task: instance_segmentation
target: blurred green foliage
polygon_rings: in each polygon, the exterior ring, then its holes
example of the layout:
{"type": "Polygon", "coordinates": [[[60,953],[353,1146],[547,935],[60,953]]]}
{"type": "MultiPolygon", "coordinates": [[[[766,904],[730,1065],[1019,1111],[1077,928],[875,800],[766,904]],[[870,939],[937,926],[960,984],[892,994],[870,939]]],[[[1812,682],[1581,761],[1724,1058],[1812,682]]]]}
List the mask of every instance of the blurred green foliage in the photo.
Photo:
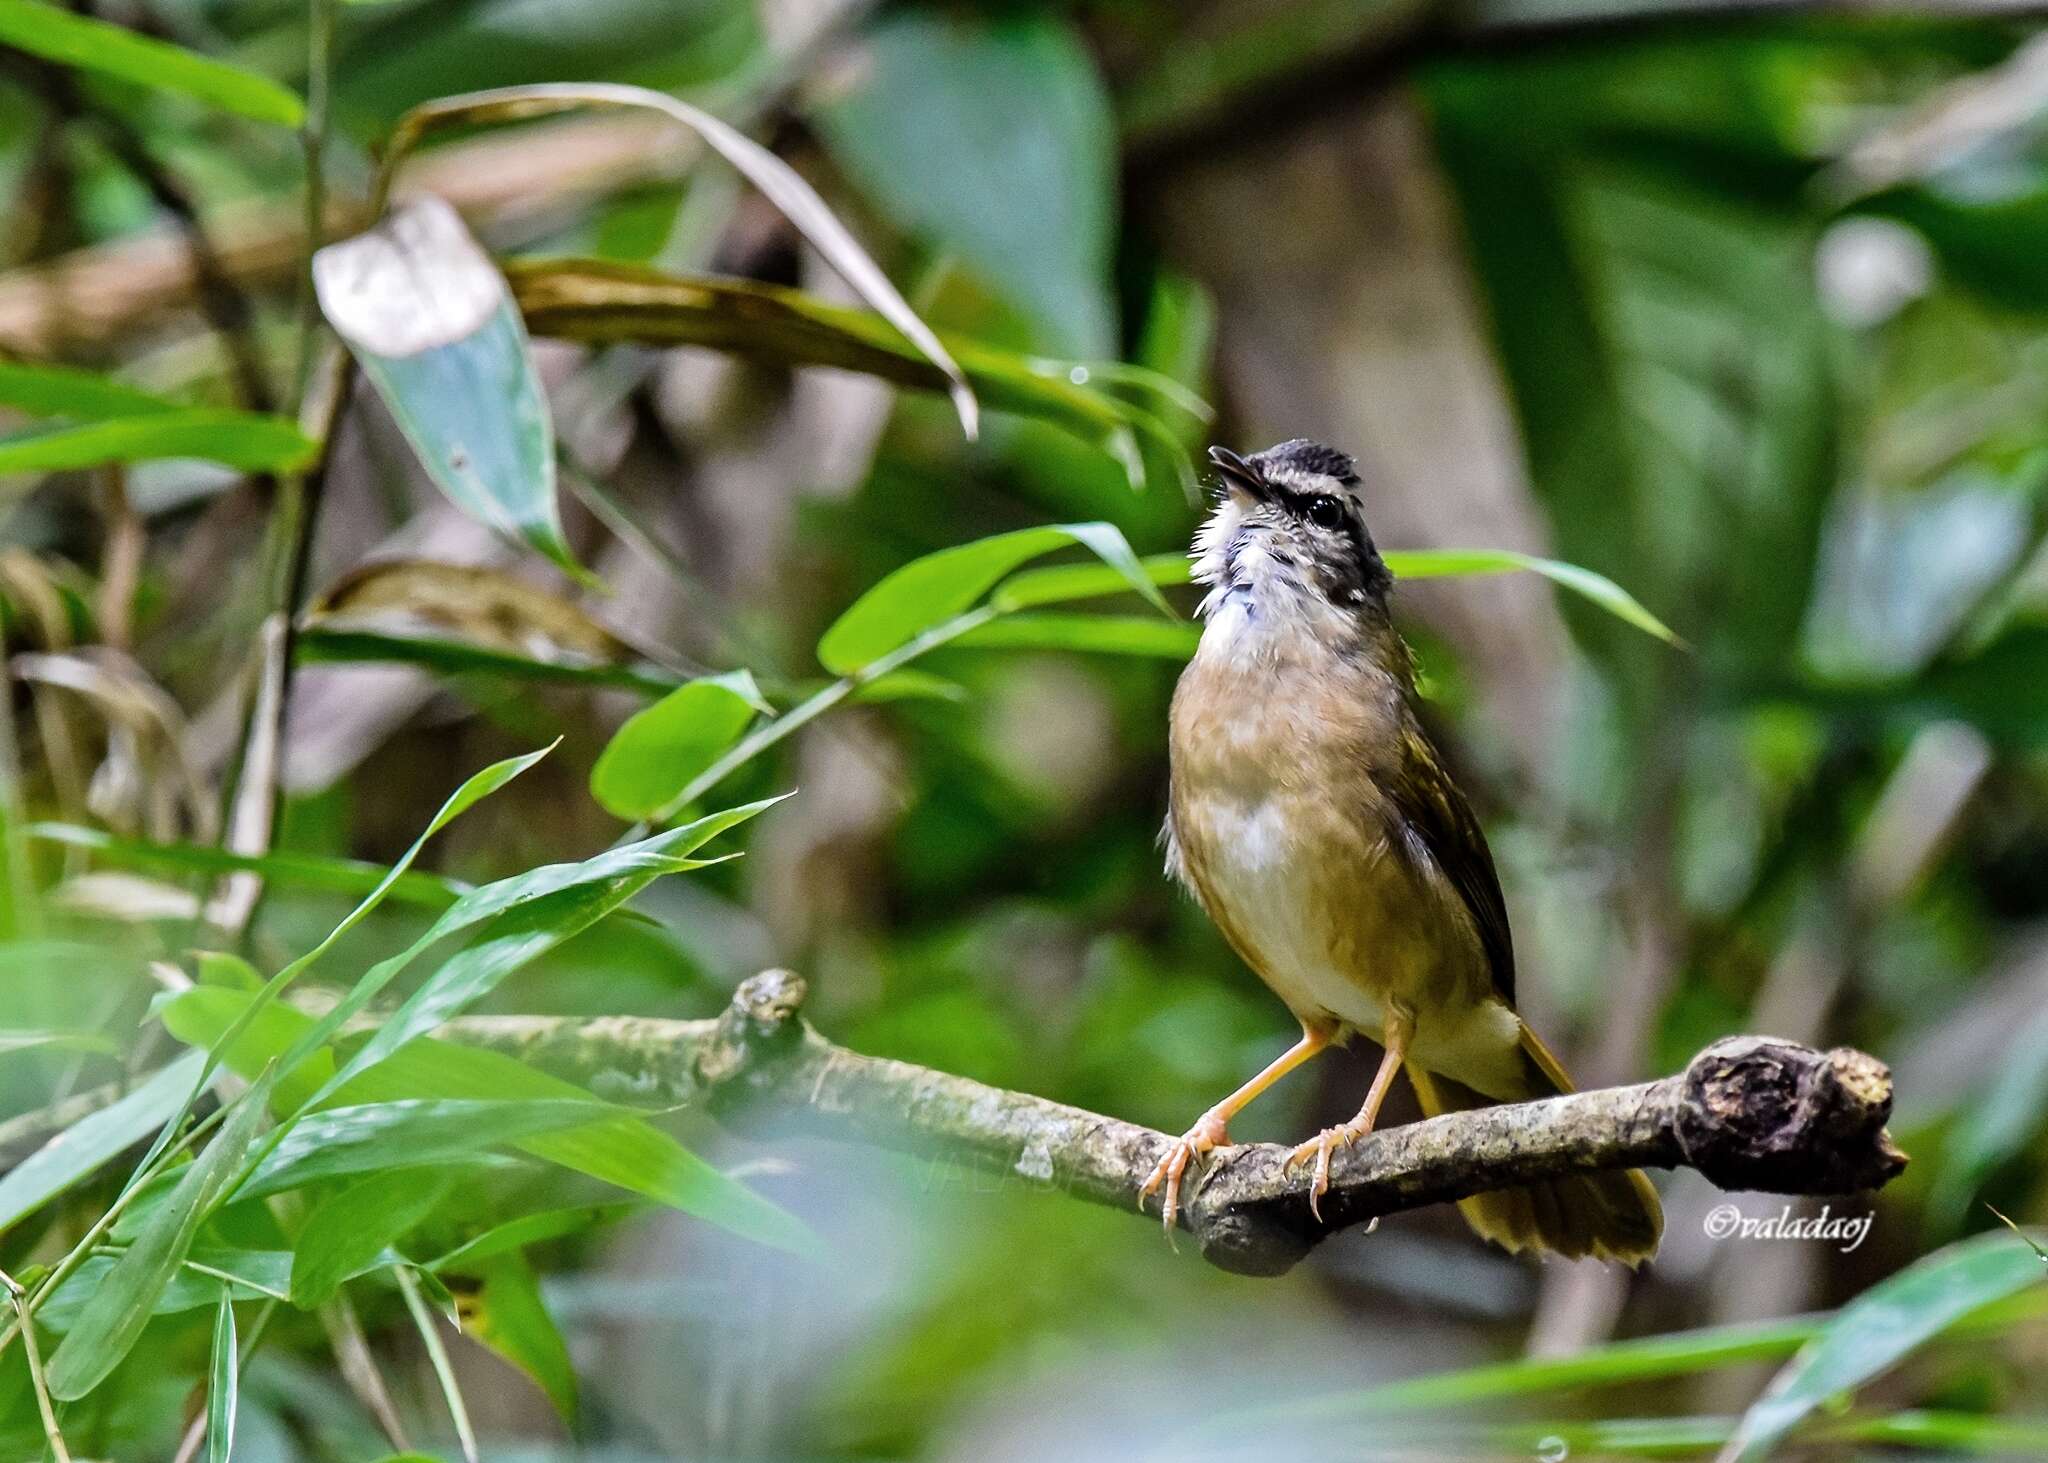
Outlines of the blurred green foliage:
{"type": "MultiPolygon", "coordinates": [[[[164,0],[1,5],[0,640],[11,672],[0,730],[0,1263],[23,1297],[0,1311],[0,1445],[15,1456],[361,1458],[486,1457],[1423,1456],[2037,1456],[2046,1448],[2039,1254],[1992,1216],[2048,1220],[2048,945],[2048,364],[2048,42],[1997,8],[1930,17],[1489,2],[1457,9],[1339,0],[751,4],[736,0],[164,0]],[[1866,1047],[1894,1065],[1909,1173],[1881,1196],[1830,1202],[1875,1220],[1857,1246],[1709,1238],[1717,1191],[1677,1175],[1665,1255],[1639,1277],[1524,1270],[1427,1212],[1339,1239],[1282,1281],[1233,1280],[1168,1251],[1150,1224],[940,1159],[749,1139],[619,1073],[591,1089],[426,1033],[457,1012],[704,1016],[763,965],[802,969],[818,1026],[845,1044],[1174,1130],[1285,1044],[1290,1023],[1158,870],[1166,701],[1191,639],[1184,565],[1198,447],[1308,433],[1360,454],[1442,733],[1502,863],[1534,1019],[1597,1080],[1646,1077],[1741,1029],[1866,1047]],[[778,208],[630,113],[436,130],[410,164],[501,263],[494,333],[467,332],[353,390],[303,276],[312,245],[366,228],[382,150],[406,110],[458,92],[547,81],[665,89],[746,131],[814,187],[958,360],[987,414],[968,444],[934,361],[850,293],[778,208]],[[380,561],[464,564],[343,602],[380,561]],[[312,155],[333,215],[308,239],[301,186],[312,155]]],[[[1251,1111],[1240,1137],[1292,1136],[1355,1105],[1360,1066],[1340,1058],[1251,1111]]],[[[460,292],[429,270],[407,325],[460,292]]]]}

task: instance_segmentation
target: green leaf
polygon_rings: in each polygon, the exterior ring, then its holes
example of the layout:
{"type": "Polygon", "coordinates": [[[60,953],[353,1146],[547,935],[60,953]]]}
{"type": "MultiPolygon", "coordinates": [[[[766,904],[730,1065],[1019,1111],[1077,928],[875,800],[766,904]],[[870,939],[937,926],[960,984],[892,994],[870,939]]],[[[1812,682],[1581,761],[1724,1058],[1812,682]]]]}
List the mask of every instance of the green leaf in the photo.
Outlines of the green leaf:
{"type": "Polygon", "coordinates": [[[37,1030],[0,1030],[0,1055],[22,1051],[53,1047],[59,1049],[103,1053],[112,1053],[120,1050],[119,1044],[103,1034],[91,1031],[47,1029],[37,1030]]]}
{"type": "Polygon", "coordinates": [[[262,1197],[340,1176],[407,1167],[442,1166],[531,1135],[605,1120],[621,1111],[586,1095],[571,1099],[407,1099],[331,1107],[293,1120],[277,1143],[231,1196],[238,1201],[262,1197]]]}
{"type": "Polygon", "coordinates": [[[453,1184],[452,1174],[422,1175],[410,1168],[374,1174],[326,1200],[309,1215],[297,1238],[290,1282],[291,1303],[302,1309],[314,1309],[328,1302],[346,1280],[372,1266],[383,1251],[425,1220],[453,1184]]]}
{"type": "Polygon", "coordinates": [[[180,410],[176,403],[124,384],[102,374],[63,367],[0,360],[0,404],[37,416],[69,418],[82,421],[96,421],[180,410]]]}
{"type": "MultiPolygon", "coordinates": [[[[443,804],[399,860],[392,865],[355,907],[316,945],[278,971],[244,1009],[236,1024],[225,1030],[215,1049],[209,1051],[200,1081],[214,1069],[223,1049],[231,1045],[244,1027],[276,1002],[285,989],[380,904],[435,834],[478,801],[505,786],[552,751],[554,745],[494,763],[467,778],[443,804]]],[[[288,1073],[325,1038],[313,1036],[306,1050],[287,1054],[284,1066],[288,1073]]],[[[345,1002],[328,1015],[326,1030],[336,1029],[352,1013],[345,1002]]],[[[199,1090],[196,1086],[165,1133],[182,1120],[199,1090]]],[[[163,1137],[152,1147],[150,1159],[162,1148],[163,1137]]]]}
{"type": "Polygon", "coordinates": [[[428,195],[416,200],[367,233],[326,247],[314,256],[313,274],[322,309],[357,359],[436,485],[466,513],[512,539],[530,544],[578,579],[589,579],[564,540],[558,512],[553,428],[527,338],[502,276],[448,204],[428,195]]]}
{"type": "MultiPolygon", "coordinates": [[[[209,874],[248,871],[259,873],[268,881],[338,893],[362,895],[376,889],[388,874],[383,866],[363,861],[284,851],[255,855],[238,855],[210,845],[147,842],[80,825],[44,822],[27,825],[23,831],[29,838],[90,850],[114,866],[209,874]]],[[[394,901],[446,908],[470,886],[430,873],[406,872],[390,884],[385,893],[394,901]]]]}
{"type": "Polygon", "coordinates": [[[1522,570],[1537,573],[1581,595],[1619,619],[1673,645],[1683,645],[1681,639],[1611,579],[1575,565],[1506,550],[1446,549],[1438,550],[1399,550],[1386,552],[1382,558],[1399,578],[1459,577],[1522,570]]]}
{"type": "MultiPolygon", "coordinates": [[[[158,1317],[214,1306],[223,1288],[237,1301],[283,1298],[289,1283],[293,1255],[288,1251],[259,1251],[195,1245],[185,1262],[155,1299],[151,1314],[158,1317]]],[[[38,1325],[60,1334],[72,1330],[117,1264],[119,1255],[103,1253],[88,1256],[55,1291],[40,1299],[35,1313],[38,1325]]]]}
{"type": "Polygon", "coordinates": [[[635,1201],[603,1204],[592,1204],[538,1212],[497,1224],[428,1263],[424,1268],[436,1273],[475,1274],[473,1266],[524,1247],[620,1220],[642,1211],[644,1206],[635,1201]]]}
{"type": "Polygon", "coordinates": [[[882,211],[963,261],[1031,320],[1048,348],[1065,354],[1102,357],[1115,349],[1108,285],[1114,231],[1117,146],[1110,102],[1087,48],[1064,17],[1026,11],[988,17],[913,9],[893,11],[866,29],[856,60],[838,75],[854,78],[814,111],[829,149],[882,211]]]}
{"type": "Polygon", "coordinates": [[[95,71],[148,87],[178,92],[250,119],[288,128],[300,127],[305,117],[304,104],[296,94],[263,76],[207,58],[116,25],[72,14],[56,6],[24,0],[0,0],[0,42],[63,65],[95,71]]]}
{"type": "Polygon", "coordinates": [[[49,1360],[47,1381],[53,1397],[73,1401],[92,1391],[123,1359],[139,1337],[164,1289],[185,1261],[201,1225],[220,1200],[256,1136],[277,1072],[272,1066],[230,1108],[218,1131],[187,1169],[169,1199],[156,1212],[92,1296],[74,1326],[49,1360]]]}
{"type": "Polygon", "coordinates": [[[508,974],[621,905],[658,876],[703,866],[688,856],[705,843],[783,799],[772,798],[705,816],[685,826],[603,852],[582,862],[551,865],[487,885],[464,896],[409,948],[373,967],[319,1023],[310,1042],[324,1042],[422,952],[445,937],[503,915],[510,916],[482,942],[456,954],[383,1023],[328,1082],[314,1101],[483,995],[508,974]]]}
{"type": "Polygon", "coordinates": [[[860,597],[827,631],[818,645],[818,660],[836,674],[847,675],[969,608],[1017,566],[1071,543],[1084,544],[1121,576],[1127,587],[1137,590],[1171,618],[1172,613],[1120,532],[1105,522],[1045,526],[1014,531],[935,552],[898,568],[860,597]]]}
{"type": "Polygon", "coordinates": [[[1958,1320],[1984,1306],[2039,1284],[2048,1272],[2037,1252],[2020,1238],[1999,1231],[1948,1246],[1878,1283],[1844,1308],[1780,1372],[1743,1417],[1735,1435],[1721,1455],[1722,1463],[1751,1463],[1768,1455],[1779,1441],[1817,1409],[1874,1378],[1958,1320]]]}
{"type": "Polygon", "coordinates": [[[195,1051],[169,1063],[115,1103],[79,1120],[0,1178],[0,1230],[4,1230],[155,1131],[177,1111],[199,1077],[205,1058],[195,1051]]]}
{"type": "Polygon", "coordinates": [[[307,467],[318,450],[288,419],[254,413],[213,409],[181,408],[77,424],[38,425],[0,438],[0,473],[46,472],[169,458],[204,459],[249,472],[285,472],[307,467]]]}
{"type": "Polygon", "coordinates": [[[222,1286],[217,1308],[211,1354],[206,1437],[208,1463],[228,1463],[236,1420],[239,1372],[233,1303],[228,1286],[222,1286]]]}
{"type": "Polygon", "coordinates": [[[317,624],[307,628],[293,641],[297,663],[347,664],[370,663],[409,664],[447,676],[483,675],[515,680],[619,688],[659,696],[684,683],[679,676],[658,666],[638,663],[617,665],[583,664],[526,656],[443,636],[340,628],[317,624]]]}
{"type": "Polygon", "coordinates": [[[1049,613],[1008,615],[972,630],[952,643],[961,648],[988,649],[1059,650],[1153,657],[1182,661],[1192,656],[1200,641],[1200,628],[1192,623],[1161,620],[1157,617],[1049,613]]]}
{"type": "Polygon", "coordinates": [[[2048,1012],[2041,1012],[2028,1021],[2008,1047],[2004,1059],[1991,1067],[1957,1118],[1926,1208],[1937,1221],[1952,1226],[1961,1223],[1977,1190],[2007,1161],[2028,1150],[2048,1115],[2048,1012]]]}
{"type": "Polygon", "coordinates": [[[768,709],[750,673],[743,670],[691,681],[628,719],[600,754],[589,777],[593,797],[608,811],[627,821],[645,818],[664,807],[740,738],[759,711],[768,709]]]}
{"type": "MultiPolygon", "coordinates": [[[[799,1220],[718,1171],[640,1118],[620,1118],[595,1125],[518,1139],[512,1147],[699,1217],[744,1237],[797,1253],[815,1253],[817,1240],[799,1220]]],[[[360,1073],[330,1095],[337,1105],[417,1098],[476,1099],[591,1099],[583,1088],[533,1069],[506,1055],[423,1036],[360,1073]]],[[[239,992],[195,987],[164,1004],[159,1013],[168,1031],[187,1044],[214,1044],[247,1007],[248,998],[239,992]]],[[[270,1006],[226,1053],[233,1069],[246,1074],[279,1054],[301,1047],[316,1027],[312,1018],[287,1006],[270,1006]]],[[[280,1103],[289,1110],[303,1106],[319,1089],[333,1058],[323,1052],[279,1081],[280,1103]]]]}
{"type": "MultiPolygon", "coordinates": [[[[990,597],[991,603],[1006,612],[1127,592],[1132,587],[1124,571],[1104,564],[1077,563],[1020,571],[1001,583],[990,597]]],[[[1184,585],[1191,581],[1192,563],[1184,553],[1150,555],[1138,560],[1140,571],[1151,584],[1160,587],[1184,585]]]]}
{"type": "Polygon", "coordinates": [[[527,1373],[544,1391],[563,1420],[573,1427],[578,1409],[578,1390],[574,1370],[560,1333],[545,1308],[534,1273],[521,1256],[508,1253],[486,1263],[477,1272],[481,1285],[464,1307],[465,1331],[527,1373]]]}

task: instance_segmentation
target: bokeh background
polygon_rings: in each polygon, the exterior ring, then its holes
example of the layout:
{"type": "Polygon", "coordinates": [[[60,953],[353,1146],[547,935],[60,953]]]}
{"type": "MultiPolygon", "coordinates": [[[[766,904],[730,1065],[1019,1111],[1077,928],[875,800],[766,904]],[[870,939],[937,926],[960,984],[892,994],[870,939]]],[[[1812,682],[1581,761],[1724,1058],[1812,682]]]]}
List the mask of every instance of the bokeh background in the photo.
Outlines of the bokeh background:
{"type": "MultiPolygon", "coordinates": [[[[445,1340],[488,1458],[529,1458],[1707,1455],[1788,1352],[1768,1338],[1976,1232],[2048,1218],[2048,557],[2048,56],[2021,6],[1894,10],[1553,0],[1093,0],[1037,5],[780,0],[400,0],[340,6],[323,72],[307,6],[276,0],[96,0],[79,8],[325,96],[328,236],[363,227],[376,150],[408,106],[471,87],[616,78],[676,92],[739,124],[807,176],[934,326],[1018,358],[1138,364],[1214,403],[1214,425],[1172,418],[1180,456],[1307,435],[1357,454],[1382,546],[1511,548],[1612,577],[1688,642],[1678,652],[1532,575],[1431,580],[1399,595],[1445,748],[1486,823],[1515,920],[1523,1007],[1585,1084],[1643,1080],[1734,1031],[1861,1046],[1892,1065],[1910,1171],[1881,1195],[1829,1201],[1873,1221],[1861,1245],[1708,1238],[1716,1190],[1672,1176],[1665,1252],[1640,1274],[1510,1260],[1433,1211],[1341,1236],[1283,1280],[1234,1279],[1168,1250],[1155,1224],[927,1158],[735,1136],[688,1112],[673,1130],[825,1236],[823,1268],[649,1207],[531,1246],[525,1257],[579,1393],[572,1422],[486,1332],[445,1340]],[[1378,1416],[1359,1403],[1377,1385],[1705,1327],[1762,1340],[1616,1384],[1378,1416]],[[1692,1419],[1628,1438],[1617,1419],[1692,1419]]],[[[610,592],[587,591],[438,493],[374,392],[355,392],[334,436],[301,585],[308,596],[396,557],[488,568],[541,592],[530,605],[404,581],[356,623],[486,648],[499,663],[354,664],[346,641],[299,657],[281,754],[281,850],[389,862],[475,767],[562,737],[553,757],[443,833],[420,867],[474,882],[601,850],[625,827],[589,795],[591,764],[647,692],[549,674],[573,657],[752,671],[771,692],[818,679],[812,644],[860,591],[915,556],[1016,526],[1101,518],[1145,554],[1181,550],[1201,510],[1156,442],[1135,475],[1096,439],[998,409],[969,446],[944,395],[733,352],[536,340],[561,449],[566,538],[610,592]]],[[[700,1016],[769,964],[806,974],[814,1023],[838,1041],[1175,1131],[1290,1040],[1290,1020],[1159,870],[1171,656],[953,648],[919,662],[961,690],[837,709],[726,785],[730,798],[801,789],[738,838],[744,860],[668,881],[502,985],[487,1010],[700,1016]]],[[[219,837],[273,582],[276,480],[179,460],[0,479],[0,590],[12,663],[9,814],[190,847],[219,837]]],[[[300,142],[178,96],[0,50],[0,347],[198,403],[273,410],[297,400],[306,308],[300,142]]],[[[434,136],[398,189],[438,191],[499,255],[576,255],[852,296],[772,206],[665,123],[611,114],[434,136]]],[[[189,970],[205,883],[189,869],[41,839],[20,843],[1,1002],[7,1027],[104,1032],[109,1046],[0,1052],[10,1162],[48,1136],[51,1105],[149,1069],[173,1044],[146,1012],[165,963],[189,970]]],[[[238,1458],[367,1459],[394,1451],[361,1374],[373,1368],[410,1443],[459,1457],[429,1355],[395,1290],[360,1282],[344,1324],[281,1308],[243,1371],[238,1458]]],[[[2046,1331],[2027,1297],[1895,1367],[1796,1449],[2039,1456],[2046,1331]]],[[[161,1317],[114,1383],[65,1413],[78,1457],[171,1457],[204,1391],[211,1310],[161,1317]]],[[[1376,1052],[1323,1059],[1249,1111],[1236,1136],[1292,1139],[1353,1111],[1376,1052]]],[[[266,974],[319,939],[351,900],[279,878],[246,927],[244,953],[266,974]]],[[[466,1177],[420,1241],[427,1253],[561,1189],[529,1164],[466,1177]]],[[[12,1270],[60,1254],[118,1189],[120,1168],[0,1239],[12,1270]]],[[[313,976],[342,986],[428,917],[393,903],[313,976]]],[[[0,1358],[9,1446],[43,1446],[20,1358],[0,1358]]]]}

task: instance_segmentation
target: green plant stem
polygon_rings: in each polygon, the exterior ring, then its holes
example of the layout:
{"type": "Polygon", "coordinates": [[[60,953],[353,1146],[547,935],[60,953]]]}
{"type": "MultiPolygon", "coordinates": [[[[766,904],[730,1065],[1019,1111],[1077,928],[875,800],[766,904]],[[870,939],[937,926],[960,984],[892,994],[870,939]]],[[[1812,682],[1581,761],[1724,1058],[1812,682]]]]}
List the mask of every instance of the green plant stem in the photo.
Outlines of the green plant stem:
{"type": "Polygon", "coordinates": [[[228,1108],[225,1104],[195,1124],[180,1138],[151,1153],[130,1177],[118,1197],[38,1285],[19,1310],[16,1319],[0,1332],[0,1355],[4,1355],[16,1335],[25,1331],[26,1321],[75,1271],[96,1248],[98,1240],[110,1229],[138,1193],[179,1152],[222,1121],[228,1108]]]}
{"type": "Polygon", "coordinates": [[[306,117],[301,133],[305,176],[304,189],[307,268],[301,270],[297,285],[299,343],[294,378],[294,403],[303,404],[312,376],[320,317],[318,302],[311,285],[310,258],[324,244],[327,200],[324,172],[324,157],[331,105],[331,79],[336,0],[308,0],[307,84],[306,117]]]}
{"type": "Polygon", "coordinates": [[[400,1289],[418,1330],[444,1394],[467,1463],[478,1463],[479,1454],[474,1431],[451,1364],[431,1311],[426,1305],[417,1281],[409,1267],[400,1267],[395,1271],[400,1289]]]}
{"type": "Polygon", "coordinates": [[[782,716],[758,726],[697,777],[649,820],[628,833],[624,841],[643,836],[649,826],[670,820],[759,753],[775,745],[872,682],[928,652],[998,618],[1003,611],[989,602],[926,630],[893,651],[826,686],[782,716]]]}
{"type": "Polygon", "coordinates": [[[15,1324],[22,1336],[33,1391],[50,1451],[57,1463],[70,1463],[69,1455],[61,1435],[46,1383],[40,1354],[36,1341],[24,1288],[7,1273],[0,1270],[0,1287],[4,1287],[16,1316],[15,1324]]]}

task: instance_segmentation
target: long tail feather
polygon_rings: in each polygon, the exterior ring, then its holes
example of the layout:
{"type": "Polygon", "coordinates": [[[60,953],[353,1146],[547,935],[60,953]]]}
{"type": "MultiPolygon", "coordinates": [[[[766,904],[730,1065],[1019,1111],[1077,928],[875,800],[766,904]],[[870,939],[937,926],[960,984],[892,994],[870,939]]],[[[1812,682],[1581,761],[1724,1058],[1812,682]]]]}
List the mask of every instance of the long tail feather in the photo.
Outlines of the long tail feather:
{"type": "MultiPolygon", "coordinates": [[[[1590,1257],[1634,1265],[1655,1256],[1663,1228],[1661,1207],[1653,1188],[1640,1170],[1579,1174],[1528,1187],[1485,1193],[1460,1201],[1459,1209],[1475,1232],[1513,1252],[1537,1248],[1573,1258],[1590,1257]]],[[[1424,1113],[1429,1116],[1496,1105],[1495,1099],[1411,1063],[1405,1068],[1424,1113]]],[[[1527,1063],[1531,1098],[1570,1092],[1573,1085],[1554,1056],[1525,1025],[1522,1046],[1527,1063]]]]}

